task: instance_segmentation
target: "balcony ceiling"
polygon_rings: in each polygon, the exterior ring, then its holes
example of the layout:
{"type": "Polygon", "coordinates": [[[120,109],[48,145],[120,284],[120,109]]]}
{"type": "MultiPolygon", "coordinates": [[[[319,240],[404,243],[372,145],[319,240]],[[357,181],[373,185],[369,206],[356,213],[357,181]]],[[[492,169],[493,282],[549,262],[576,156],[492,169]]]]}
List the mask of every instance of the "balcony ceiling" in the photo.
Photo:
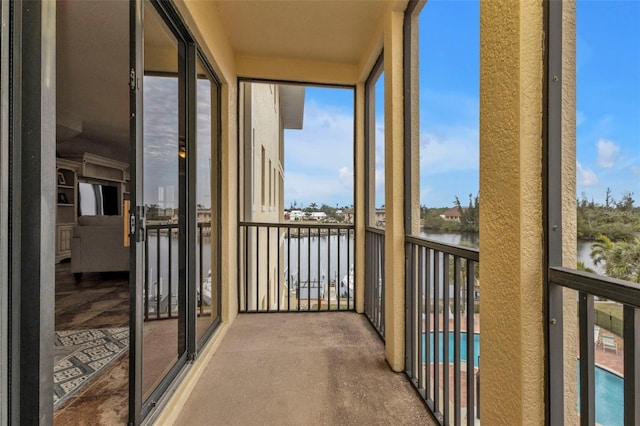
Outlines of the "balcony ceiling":
{"type": "Polygon", "coordinates": [[[359,64],[379,29],[384,12],[407,1],[389,0],[288,0],[276,1],[246,0],[244,1],[220,1],[216,2],[224,28],[233,49],[240,56],[274,57],[291,59],[359,64]]]}

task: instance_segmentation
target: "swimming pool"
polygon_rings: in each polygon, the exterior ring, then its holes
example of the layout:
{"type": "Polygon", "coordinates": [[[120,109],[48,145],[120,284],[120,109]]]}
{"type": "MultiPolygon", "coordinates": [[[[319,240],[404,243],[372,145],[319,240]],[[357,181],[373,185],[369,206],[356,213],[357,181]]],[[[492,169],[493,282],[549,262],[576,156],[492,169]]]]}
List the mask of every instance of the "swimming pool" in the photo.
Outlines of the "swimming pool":
{"type": "MultiPolygon", "coordinates": [[[[467,361],[467,341],[466,332],[460,332],[460,342],[461,346],[460,350],[462,363],[467,361]]],[[[474,366],[478,367],[480,352],[480,338],[478,333],[474,333],[474,366]]],[[[449,335],[449,362],[453,364],[454,354],[454,333],[450,332],[449,335]]],[[[444,339],[444,332],[439,332],[439,360],[442,364],[444,357],[443,347],[444,339]]],[[[430,331],[430,347],[429,358],[432,363],[434,360],[434,333],[430,331]]],[[[424,334],[423,332],[422,351],[422,355],[423,363],[425,360],[426,351],[425,344],[424,334]]]]}
{"type": "MultiPolygon", "coordinates": [[[[624,405],[623,390],[624,382],[623,378],[597,366],[596,365],[594,374],[595,378],[595,411],[596,423],[605,426],[622,426],[624,422],[624,405]]],[[[579,413],[580,407],[580,396],[578,392],[578,403],[577,408],[579,413]]],[[[580,389],[580,377],[578,372],[578,389],[580,389]]],[[[578,359],[577,363],[579,371],[580,362],[578,359]]]]}
{"type": "MultiPolygon", "coordinates": [[[[605,426],[622,426],[624,422],[623,403],[623,389],[624,381],[622,377],[596,366],[594,374],[595,378],[595,409],[596,423],[605,426]]],[[[478,368],[478,364],[480,353],[480,338],[478,333],[474,333],[474,366],[478,368]]],[[[460,337],[461,348],[460,350],[462,362],[466,362],[467,350],[466,332],[461,332],[460,337]]],[[[451,331],[448,336],[449,340],[449,362],[453,364],[454,346],[454,335],[451,331]]],[[[439,332],[439,361],[443,362],[443,352],[444,332],[439,332]]],[[[430,343],[429,360],[433,363],[434,345],[434,333],[430,331],[430,343]]],[[[426,353],[424,333],[423,332],[422,347],[422,358],[424,363],[426,353]]],[[[580,407],[580,400],[578,395],[578,404],[577,408],[579,413],[580,407]]],[[[579,374],[578,375],[578,389],[580,389],[579,374]]],[[[579,369],[579,359],[577,363],[579,369]]]]}

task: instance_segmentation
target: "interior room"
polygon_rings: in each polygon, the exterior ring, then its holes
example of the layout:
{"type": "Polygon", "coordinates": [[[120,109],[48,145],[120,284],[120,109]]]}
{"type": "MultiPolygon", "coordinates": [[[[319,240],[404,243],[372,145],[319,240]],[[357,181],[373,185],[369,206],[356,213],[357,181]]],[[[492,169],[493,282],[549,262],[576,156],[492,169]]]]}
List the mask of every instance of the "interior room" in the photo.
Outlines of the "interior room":
{"type": "Polygon", "coordinates": [[[56,424],[69,424],[100,418],[102,422],[126,422],[128,394],[129,311],[129,285],[130,251],[125,217],[129,209],[130,197],[130,158],[128,70],[129,66],[129,11],[127,2],[82,2],[61,0],[56,3],[57,12],[56,85],[56,153],[57,185],[55,269],[56,273],[54,375],[54,410],[56,424]]]}

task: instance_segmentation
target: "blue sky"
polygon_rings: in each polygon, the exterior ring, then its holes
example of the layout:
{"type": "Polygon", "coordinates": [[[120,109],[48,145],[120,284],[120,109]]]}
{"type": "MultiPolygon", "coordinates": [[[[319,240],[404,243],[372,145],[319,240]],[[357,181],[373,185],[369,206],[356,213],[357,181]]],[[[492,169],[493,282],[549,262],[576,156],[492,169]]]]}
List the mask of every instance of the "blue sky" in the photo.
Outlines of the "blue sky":
{"type": "Polygon", "coordinates": [[[578,1],[577,6],[577,189],[578,196],[584,192],[587,198],[603,203],[607,187],[611,188],[613,196],[618,201],[625,192],[634,192],[636,201],[640,195],[640,0],[628,1],[578,1]]]}
{"type": "MultiPolygon", "coordinates": [[[[602,203],[608,186],[616,200],[626,192],[633,192],[640,201],[640,1],[597,1],[577,0],[577,195],[585,193],[588,198],[602,203]]],[[[420,14],[420,183],[421,203],[430,207],[452,207],[456,194],[464,203],[470,193],[477,194],[479,178],[479,4],[475,1],[430,0],[420,14]]],[[[285,207],[293,203],[307,205],[312,202],[343,206],[353,203],[353,91],[341,89],[308,88],[306,93],[304,130],[285,132],[285,207]]],[[[376,206],[384,204],[383,148],[376,146],[376,206]]],[[[376,136],[380,142],[383,132],[383,112],[377,107],[376,136]]],[[[381,88],[379,84],[377,103],[382,104],[381,88]]]]}

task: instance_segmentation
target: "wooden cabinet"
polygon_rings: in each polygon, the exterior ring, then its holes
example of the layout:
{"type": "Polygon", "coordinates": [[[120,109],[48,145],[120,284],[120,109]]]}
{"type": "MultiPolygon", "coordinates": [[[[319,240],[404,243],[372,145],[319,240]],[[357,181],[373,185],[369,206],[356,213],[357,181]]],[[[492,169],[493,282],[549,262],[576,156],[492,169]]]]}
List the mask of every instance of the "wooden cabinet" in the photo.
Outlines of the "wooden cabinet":
{"type": "Polygon", "coordinates": [[[71,242],[73,227],[77,221],[77,175],[79,164],[75,162],[63,159],[57,159],[57,196],[56,219],[56,248],[55,259],[57,263],[69,258],[71,254],[71,242]]]}

